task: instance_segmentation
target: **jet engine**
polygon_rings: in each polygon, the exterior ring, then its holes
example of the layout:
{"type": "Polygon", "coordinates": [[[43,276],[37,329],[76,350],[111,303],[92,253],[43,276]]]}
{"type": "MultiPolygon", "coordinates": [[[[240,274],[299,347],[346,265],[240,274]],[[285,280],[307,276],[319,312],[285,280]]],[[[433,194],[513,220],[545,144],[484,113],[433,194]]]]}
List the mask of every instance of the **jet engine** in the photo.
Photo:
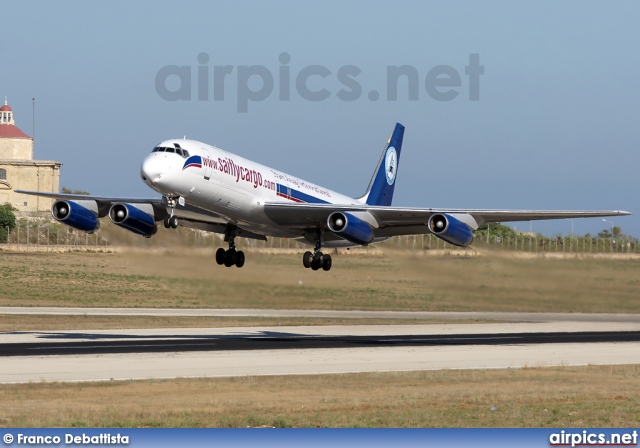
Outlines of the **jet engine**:
{"type": "Polygon", "coordinates": [[[109,211],[109,217],[113,223],[132,232],[143,236],[149,238],[155,234],[157,230],[152,208],[149,204],[150,213],[130,204],[124,203],[117,203],[112,205],[109,211]]]}
{"type": "Polygon", "coordinates": [[[429,230],[438,237],[451,244],[458,246],[465,247],[471,244],[473,240],[473,234],[471,229],[468,225],[452,216],[447,214],[435,214],[430,217],[428,224],[429,230]]]}
{"type": "Polygon", "coordinates": [[[327,225],[330,231],[343,238],[355,244],[363,245],[367,245],[373,241],[374,237],[374,233],[369,224],[353,215],[349,213],[335,212],[327,218],[327,225]]]}
{"type": "Polygon", "coordinates": [[[54,219],[76,229],[90,233],[92,233],[98,229],[100,224],[97,214],[97,204],[93,201],[82,201],[82,206],[79,202],[64,200],[56,200],[52,206],[51,212],[54,219]]]}

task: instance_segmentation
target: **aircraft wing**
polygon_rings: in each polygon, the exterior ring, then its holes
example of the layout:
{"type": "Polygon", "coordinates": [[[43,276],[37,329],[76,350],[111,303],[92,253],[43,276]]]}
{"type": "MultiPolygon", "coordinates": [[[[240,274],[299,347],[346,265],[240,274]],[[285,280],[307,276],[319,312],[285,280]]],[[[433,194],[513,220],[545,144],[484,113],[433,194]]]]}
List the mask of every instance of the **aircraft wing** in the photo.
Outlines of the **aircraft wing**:
{"type": "Polygon", "coordinates": [[[162,200],[158,198],[118,198],[97,196],[78,194],[56,193],[21,190],[15,190],[16,193],[45,197],[54,199],[73,200],[93,200],[110,204],[117,203],[156,203],[161,204],[162,200]]]}
{"type": "Polygon", "coordinates": [[[470,216],[474,220],[463,220],[474,229],[481,225],[490,223],[555,219],[624,216],[632,214],[625,211],[577,211],[503,210],[457,209],[431,208],[427,209],[383,206],[372,206],[365,204],[352,204],[348,205],[334,204],[266,203],[264,207],[268,217],[278,224],[287,227],[301,229],[315,227],[326,227],[327,219],[332,212],[347,212],[352,213],[367,212],[377,221],[376,236],[392,236],[428,232],[427,224],[431,216],[435,214],[446,214],[458,217],[466,215],[470,216]]]}
{"type": "MultiPolygon", "coordinates": [[[[107,216],[110,208],[114,204],[118,203],[139,204],[147,204],[152,206],[155,221],[160,221],[169,216],[170,212],[165,203],[159,198],[120,198],[74,194],[42,192],[19,190],[15,191],[19,193],[62,200],[81,201],[94,201],[97,206],[99,218],[107,216]]],[[[175,207],[174,214],[179,220],[180,226],[218,233],[224,233],[229,220],[217,214],[191,205],[187,203],[185,206],[179,206],[175,207]]],[[[266,237],[243,229],[238,229],[237,236],[262,240],[266,240],[266,237]]]]}
{"type": "Polygon", "coordinates": [[[102,217],[106,216],[111,205],[118,203],[145,204],[149,204],[153,205],[155,210],[157,205],[159,209],[165,207],[161,199],[157,198],[150,199],[148,198],[119,198],[96,196],[78,194],[56,193],[19,190],[14,191],[18,193],[55,199],[78,201],[94,201],[97,203],[99,211],[98,216],[102,217]]]}

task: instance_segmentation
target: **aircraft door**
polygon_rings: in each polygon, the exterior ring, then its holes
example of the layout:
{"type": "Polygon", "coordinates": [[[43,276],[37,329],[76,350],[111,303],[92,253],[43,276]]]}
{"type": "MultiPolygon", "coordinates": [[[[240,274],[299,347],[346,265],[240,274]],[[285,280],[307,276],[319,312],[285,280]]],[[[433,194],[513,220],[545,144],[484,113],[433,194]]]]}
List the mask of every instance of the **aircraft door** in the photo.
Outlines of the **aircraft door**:
{"type": "MultiPolygon", "coordinates": [[[[212,163],[206,163],[203,159],[204,175],[204,179],[208,181],[211,177],[213,169],[212,167],[212,163]]],[[[210,154],[206,149],[202,148],[205,158],[209,159],[209,161],[212,161],[210,154]]]]}

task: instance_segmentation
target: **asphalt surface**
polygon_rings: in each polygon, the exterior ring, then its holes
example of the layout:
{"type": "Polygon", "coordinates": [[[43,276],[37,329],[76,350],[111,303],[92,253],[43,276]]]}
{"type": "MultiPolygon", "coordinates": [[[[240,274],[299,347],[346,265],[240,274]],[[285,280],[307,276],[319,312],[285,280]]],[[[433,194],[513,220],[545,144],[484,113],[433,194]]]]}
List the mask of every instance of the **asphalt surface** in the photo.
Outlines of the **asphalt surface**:
{"type": "Polygon", "coordinates": [[[212,351],[260,350],[325,349],[342,349],[346,348],[456,346],[539,344],[621,342],[640,342],[640,331],[608,332],[589,332],[517,333],[430,335],[372,336],[312,336],[288,334],[253,336],[213,336],[207,337],[183,335],[178,338],[174,335],[154,336],[135,335],[103,336],[95,334],[72,333],[65,336],[58,333],[52,335],[40,334],[40,342],[22,343],[0,343],[0,357],[15,356],[32,356],[131,353],[152,353],[212,351]],[[65,339],[65,341],[47,342],[46,338],[65,339]]]}

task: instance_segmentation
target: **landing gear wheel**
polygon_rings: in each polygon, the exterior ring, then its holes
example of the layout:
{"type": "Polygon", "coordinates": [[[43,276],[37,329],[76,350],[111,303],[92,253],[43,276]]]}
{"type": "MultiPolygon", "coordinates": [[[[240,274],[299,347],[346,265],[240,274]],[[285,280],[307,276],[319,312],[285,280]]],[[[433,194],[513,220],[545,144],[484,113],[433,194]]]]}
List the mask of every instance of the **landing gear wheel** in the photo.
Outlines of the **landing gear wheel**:
{"type": "Polygon", "coordinates": [[[176,229],[178,226],[178,221],[176,217],[174,216],[173,216],[169,218],[169,224],[171,228],[176,229]]]}
{"type": "MultiPolygon", "coordinates": [[[[239,268],[243,267],[245,263],[245,254],[241,251],[236,251],[236,247],[234,242],[238,228],[234,225],[230,223],[226,226],[224,242],[225,240],[229,245],[228,251],[223,248],[219,248],[216,253],[216,262],[220,265],[224,265],[227,267],[235,266],[239,268]]],[[[175,225],[177,226],[177,220],[175,225]]]]}
{"type": "Polygon", "coordinates": [[[216,261],[218,265],[223,265],[225,262],[225,256],[226,250],[223,248],[219,248],[216,253],[216,261]]]}
{"type": "Polygon", "coordinates": [[[243,266],[245,262],[245,256],[243,251],[239,251],[235,253],[235,263],[236,267],[240,268],[243,267],[243,266]]]}
{"type": "Polygon", "coordinates": [[[233,249],[231,249],[225,252],[225,256],[224,263],[226,267],[230,267],[234,265],[236,260],[236,251],[233,249]]]}
{"type": "Polygon", "coordinates": [[[322,267],[324,271],[328,271],[331,269],[332,263],[332,259],[330,255],[324,255],[322,261],[322,267]]]}
{"type": "Polygon", "coordinates": [[[169,228],[171,227],[169,221],[169,217],[165,217],[163,220],[164,227],[168,229],[169,228]]]}
{"type": "Polygon", "coordinates": [[[310,251],[306,251],[303,256],[303,264],[305,268],[310,268],[312,264],[313,259],[313,255],[310,251]]]}
{"type": "Polygon", "coordinates": [[[325,255],[320,251],[324,244],[324,231],[318,228],[316,231],[315,245],[313,253],[309,251],[305,252],[303,256],[303,264],[305,268],[310,268],[315,271],[319,270],[321,268],[327,271],[331,268],[332,262],[330,255],[325,255]]]}

